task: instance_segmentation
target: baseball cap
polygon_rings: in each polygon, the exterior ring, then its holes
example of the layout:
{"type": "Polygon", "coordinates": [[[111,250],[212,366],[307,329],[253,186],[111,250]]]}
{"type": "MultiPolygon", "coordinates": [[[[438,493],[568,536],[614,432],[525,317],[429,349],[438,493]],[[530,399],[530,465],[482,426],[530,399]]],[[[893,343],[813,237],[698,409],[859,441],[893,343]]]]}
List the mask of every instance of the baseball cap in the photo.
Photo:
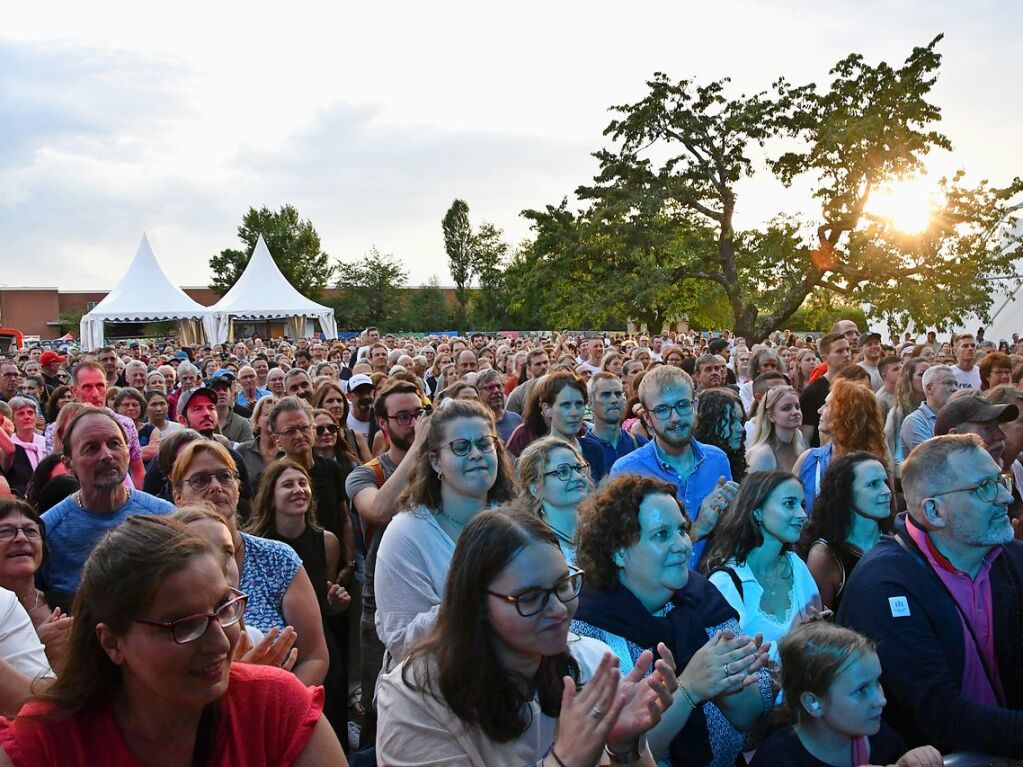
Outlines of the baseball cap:
{"type": "Polygon", "coordinates": [[[190,359],[187,353],[183,351],[178,351],[174,356],[174,358],[180,361],[186,361],[190,359]]]}
{"type": "Polygon", "coordinates": [[[358,374],[351,377],[348,381],[348,390],[352,391],[358,387],[366,385],[373,386],[372,378],[365,374],[358,374]]]}
{"type": "Polygon", "coordinates": [[[223,384],[230,385],[235,379],[235,373],[229,369],[217,369],[210,377],[206,379],[205,384],[208,387],[213,388],[217,385],[223,384]]]}
{"type": "Polygon", "coordinates": [[[876,332],[866,331],[859,336],[858,345],[861,347],[873,340],[880,342],[883,341],[882,336],[876,332]]]}
{"type": "Polygon", "coordinates": [[[979,395],[972,394],[949,400],[940,410],[936,420],[934,434],[938,436],[949,434],[949,430],[965,423],[978,423],[992,420],[1003,423],[1014,420],[1019,416],[1019,410],[1015,404],[992,404],[979,395]]]}
{"type": "Polygon", "coordinates": [[[192,390],[189,390],[181,394],[177,404],[177,409],[178,413],[184,415],[187,411],[188,405],[196,396],[203,396],[211,400],[214,405],[217,405],[218,397],[216,391],[206,386],[203,386],[192,390]]]}
{"type": "Polygon", "coordinates": [[[42,353],[39,359],[40,365],[47,365],[55,362],[60,363],[65,363],[66,358],[51,350],[47,350],[42,353]]]}
{"type": "Polygon", "coordinates": [[[718,338],[711,341],[708,346],[709,353],[716,354],[729,347],[729,343],[727,339],[722,338],[718,338]]]}

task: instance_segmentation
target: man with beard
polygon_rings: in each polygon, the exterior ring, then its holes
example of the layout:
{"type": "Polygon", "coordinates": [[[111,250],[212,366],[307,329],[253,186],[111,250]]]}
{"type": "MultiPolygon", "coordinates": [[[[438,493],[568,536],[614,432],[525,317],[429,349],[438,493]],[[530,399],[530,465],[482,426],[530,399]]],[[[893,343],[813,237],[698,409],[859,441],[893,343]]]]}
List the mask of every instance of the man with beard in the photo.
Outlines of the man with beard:
{"type": "Polygon", "coordinates": [[[502,442],[506,443],[516,426],[522,421],[521,416],[506,410],[502,373],[493,369],[487,369],[478,375],[476,385],[482,402],[493,414],[497,431],[502,442]]]}
{"type": "MultiPolygon", "coordinates": [[[[346,481],[346,492],[360,519],[367,547],[362,598],[362,613],[360,627],[361,655],[361,703],[366,713],[360,737],[360,748],[375,743],[376,716],[373,710],[373,698],[377,678],[383,665],[384,647],[377,634],[375,624],[374,572],[379,544],[385,528],[398,510],[397,499],[408,485],[410,475],[423,449],[429,423],[416,386],[408,381],[396,380],[383,389],[373,405],[380,428],[387,436],[388,450],[364,465],[353,470],[346,481]]],[[[367,376],[353,376],[354,380],[367,376]]]]}
{"type": "Polygon", "coordinates": [[[691,517],[692,525],[689,534],[694,542],[693,563],[697,562],[702,555],[706,539],[714,529],[721,513],[730,505],[738,491],[738,485],[731,480],[731,472],[727,457],[721,449],[700,443],[691,437],[696,407],[693,381],[683,370],[669,366],[660,366],[649,371],[640,383],[638,395],[643,408],[645,425],[654,438],[648,443],[616,461],[610,472],[611,476],[626,473],[654,476],[677,486],[677,497],[691,517]]]}
{"type": "MultiPolygon", "coordinates": [[[[172,504],[141,491],[127,488],[124,483],[129,464],[129,449],[121,426],[109,411],[88,406],[69,422],[63,437],[63,464],[79,480],[79,490],[43,514],[49,555],[44,559],[37,576],[40,586],[48,592],[57,592],[57,604],[67,613],[79,586],[81,570],[91,551],[102,536],[129,516],[137,514],[169,514],[175,510],[172,504]]],[[[94,371],[104,383],[103,371],[94,371]]]]}
{"type": "MultiPolygon", "coordinates": [[[[222,369],[215,372],[206,382],[206,386],[217,393],[217,415],[220,433],[232,443],[235,444],[253,439],[252,428],[247,417],[237,412],[240,407],[236,404],[233,385],[234,375],[230,370],[222,369]]],[[[245,410],[251,418],[251,410],[245,409],[245,410]]]]}
{"type": "Polygon", "coordinates": [[[943,752],[975,751],[991,756],[1018,756],[1023,753],[1023,660],[1018,645],[1023,628],[1023,544],[1014,540],[1007,510],[1012,497],[1007,480],[976,434],[948,435],[931,438],[913,450],[903,463],[902,482],[908,510],[895,520],[895,536],[885,536],[865,554],[847,581],[837,620],[874,640],[883,670],[881,681],[889,698],[884,717],[912,746],[929,743],[943,752]]]}
{"type": "Polygon", "coordinates": [[[374,386],[370,376],[363,374],[356,374],[349,379],[347,395],[351,406],[346,424],[349,428],[369,439],[372,423],[374,400],[374,386]]]}
{"type": "Polygon", "coordinates": [[[308,373],[299,367],[295,367],[288,371],[285,377],[285,388],[287,396],[292,396],[300,398],[310,404],[312,399],[313,391],[312,383],[308,373]]]}
{"type": "Polygon", "coordinates": [[[942,436],[948,434],[974,434],[980,439],[985,449],[996,463],[1001,467],[1006,440],[1006,436],[999,424],[1014,421],[1019,415],[1019,408],[1014,404],[993,404],[978,394],[960,391],[952,396],[938,414],[935,422],[934,436],[942,436]]]}
{"type": "MultiPolygon", "coordinates": [[[[648,442],[645,438],[627,431],[620,426],[624,418],[625,398],[622,382],[617,376],[606,372],[597,372],[590,379],[588,383],[589,398],[592,410],[593,421],[587,432],[602,449],[605,467],[610,469],[618,459],[630,453],[648,442]]],[[[599,482],[603,477],[593,476],[594,481],[599,482]]]]}

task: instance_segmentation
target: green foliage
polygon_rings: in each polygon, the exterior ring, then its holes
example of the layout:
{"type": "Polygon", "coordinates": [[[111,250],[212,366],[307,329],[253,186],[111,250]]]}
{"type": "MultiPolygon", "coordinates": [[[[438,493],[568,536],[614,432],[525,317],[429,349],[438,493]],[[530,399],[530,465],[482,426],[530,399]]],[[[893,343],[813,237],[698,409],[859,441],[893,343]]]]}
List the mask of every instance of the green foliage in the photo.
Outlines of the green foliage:
{"type": "Polygon", "coordinates": [[[359,261],[337,265],[337,284],[339,295],[329,302],[334,310],[340,327],[352,329],[373,325],[385,329],[396,328],[403,314],[402,293],[408,279],[408,272],[400,261],[391,254],[381,255],[375,247],[359,261]]]}
{"type": "Polygon", "coordinates": [[[241,276],[261,233],[275,262],[289,282],[306,297],[316,300],[333,279],[336,267],[322,250],[319,236],[310,221],[300,219],[298,211],[292,205],[285,205],[277,212],[265,207],[260,209],[250,208],[238,229],[238,236],[245,246],[244,250],[226,249],[211,258],[209,264],[214,276],[209,286],[223,296],[241,276]]]}
{"type": "Polygon", "coordinates": [[[867,202],[878,188],[920,172],[929,151],[951,149],[948,139],[934,129],[941,110],[929,100],[940,63],[936,39],[914,50],[902,66],[871,65],[855,53],[834,66],[827,88],[776,81],[770,93],[730,96],[728,79],[702,84],[655,73],[641,101],[611,108],[617,115],[605,131],[613,146],[594,153],[601,166],[592,184],[575,190],[585,207],[572,212],[566,203],[523,212],[532,222],[536,240],[513,259],[505,278],[512,311],[547,317],[551,326],[595,327],[613,325],[634,317],[655,331],[663,321],[684,313],[697,325],[729,318],[736,333],[754,341],[782,328],[812,294],[833,293],[845,305],[870,304],[872,318],[887,320],[894,329],[907,323],[948,328],[970,311],[984,317],[990,304],[987,275],[1013,273],[1014,252],[1023,238],[1000,226],[1023,183],[1018,177],[1005,187],[966,184],[964,173],[940,181],[942,205],[924,232],[910,236],[868,210],[867,202]],[[755,230],[736,231],[737,183],[759,173],[754,158],[766,151],[769,171],[785,185],[805,176],[812,184],[819,211],[808,220],[780,215],[755,230]]]}
{"type": "Polygon", "coordinates": [[[60,326],[61,334],[72,333],[77,337],[80,331],[80,325],[82,317],[87,313],[85,309],[70,309],[59,313],[58,319],[60,326]]]}
{"type": "Polygon", "coordinates": [[[414,291],[408,301],[404,324],[404,328],[411,331],[424,333],[434,331],[451,329],[451,312],[436,276],[432,276],[427,284],[414,291]]]}
{"type": "Polygon", "coordinates": [[[473,235],[468,216],[469,206],[461,199],[455,199],[442,221],[445,248],[449,261],[449,269],[456,288],[456,297],[458,304],[458,315],[456,319],[459,331],[465,328],[469,298],[469,290],[474,274],[473,235]]]}

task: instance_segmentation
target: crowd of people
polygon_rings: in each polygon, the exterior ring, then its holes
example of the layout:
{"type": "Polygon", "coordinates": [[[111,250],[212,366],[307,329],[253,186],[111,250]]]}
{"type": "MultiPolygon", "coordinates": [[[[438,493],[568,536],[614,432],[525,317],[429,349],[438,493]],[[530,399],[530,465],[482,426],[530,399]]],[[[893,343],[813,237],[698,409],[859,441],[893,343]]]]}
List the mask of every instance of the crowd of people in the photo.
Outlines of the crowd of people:
{"type": "Polygon", "coordinates": [[[505,765],[519,767],[804,765],[934,767],[953,754],[1023,760],[1023,341],[991,342],[978,335],[880,337],[845,319],[823,334],[776,333],[762,341],[690,332],[637,335],[584,333],[398,337],[369,328],[352,340],[250,338],[223,345],[183,347],[170,340],[121,342],[95,350],[24,348],[0,360],[0,765],[505,765]]]}

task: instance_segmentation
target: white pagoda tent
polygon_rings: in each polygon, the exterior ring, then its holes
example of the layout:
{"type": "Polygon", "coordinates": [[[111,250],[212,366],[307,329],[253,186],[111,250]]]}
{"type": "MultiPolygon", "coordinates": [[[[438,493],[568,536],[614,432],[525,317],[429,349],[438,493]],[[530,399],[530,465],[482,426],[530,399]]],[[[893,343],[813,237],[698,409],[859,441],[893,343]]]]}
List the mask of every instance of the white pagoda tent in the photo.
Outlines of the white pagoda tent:
{"type": "Polygon", "coordinates": [[[244,272],[221,300],[211,307],[213,334],[211,343],[223,343],[232,339],[232,320],[286,320],[286,334],[293,339],[310,336],[308,325],[317,320],[325,339],[337,338],[337,328],[333,310],[306,298],[286,279],[273,259],[261,234],[244,272]]]}
{"type": "Polygon", "coordinates": [[[208,337],[212,328],[210,310],[192,299],[171,281],[158,262],[144,232],[138,249],[126,272],[114,289],[90,311],[82,317],[80,325],[81,342],[83,349],[92,350],[104,346],[104,322],[136,323],[178,320],[183,343],[193,345],[202,342],[204,335],[208,337]]]}

